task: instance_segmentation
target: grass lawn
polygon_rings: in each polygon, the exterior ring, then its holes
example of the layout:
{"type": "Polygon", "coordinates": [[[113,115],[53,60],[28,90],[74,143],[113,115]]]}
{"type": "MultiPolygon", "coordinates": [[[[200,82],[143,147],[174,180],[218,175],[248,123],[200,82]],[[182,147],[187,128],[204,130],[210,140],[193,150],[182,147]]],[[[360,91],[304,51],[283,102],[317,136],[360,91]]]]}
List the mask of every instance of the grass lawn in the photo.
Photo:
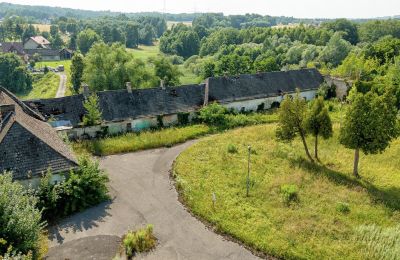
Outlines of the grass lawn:
{"type": "MultiPolygon", "coordinates": [[[[201,124],[169,128],[150,131],[146,131],[139,133],[128,133],[123,135],[79,142],[72,143],[72,147],[77,154],[91,154],[104,156],[114,154],[130,152],[161,147],[167,147],[203,136],[209,134],[210,134],[225,130],[214,127],[211,127],[201,124]]],[[[277,118],[277,114],[267,114],[236,115],[228,115],[228,127],[231,128],[247,125],[253,125],[261,123],[276,122],[277,118]]]]}
{"type": "Polygon", "coordinates": [[[68,96],[72,95],[72,89],[71,91],[72,85],[70,81],[71,61],[72,60],[63,60],[59,61],[44,61],[36,63],[35,67],[37,68],[41,68],[45,66],[55,68],[59,65],[64,65],[65,72],[64,70],[64,72],[67,76],[67,87],[65,95],[68,96]]]}
{"type": "MultiPolygon", "coordinates": [[[[180,155],[174,165],[174,172],[177,187],[184,201],[194,214],[211,223],[221,232],[229,234],[251,247],[268,254],[289,259],[384,259],[392,254],[392,259],[399,259],[400,255],[400,225],[400,140],[395,141],[385,153],[378,155],[361,155],[360,168],[361,180],[354,179],[352,175],[353,151],[346,149],[338,143],[338,124],[335,124],[335,133],[332,139],[320,142],[320,158],[323,164],[313,165],[305,160],[305,153],[299,139],[291,144],[276,142],[275,137],[276,124],[269,124],[238,129],[205,138],[191,147],[180,155]],[[250,196],[246,197],[247,145],[252,145],[251,164],[250,196]],[[293,200],[288,204],[284,202],[282,190],[283,185],[295,185],[293,200]],[[214,192],[216,200],[214,208],[212,198],[214,192]]],[[[310,138],[308,142],[310,146],[313,140],[310,138]]]]}
{"type": "Polygon", "coordinates": [[[33,76],[33,80],[32,89],[29,93],[25,93],[20,95],[18,95],[18,97],[24,100],[34,99],[49,98],[54,98],[57,92],[59,85],[59,83],[60,79],[58,75],[52,72],[50,72],[46,74],[34,74],[33,76]]]}

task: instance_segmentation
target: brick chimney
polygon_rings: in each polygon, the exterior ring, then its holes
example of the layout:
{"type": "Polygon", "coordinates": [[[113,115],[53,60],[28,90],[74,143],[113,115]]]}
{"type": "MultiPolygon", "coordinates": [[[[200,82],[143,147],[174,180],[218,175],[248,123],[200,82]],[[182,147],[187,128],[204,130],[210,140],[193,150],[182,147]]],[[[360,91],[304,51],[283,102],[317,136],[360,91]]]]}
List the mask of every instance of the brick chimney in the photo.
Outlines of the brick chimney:
{"type": "Polygon", "coordinates": [[[132,87],[131,82],[126,82],[126,88],[128,93],[132,93],[132,87]]]}
{"type": "Polygon", "coordinates": [[[209,79],[208,77],[205,81],[205,91],[204,100],[204,104],[202,105],[207,106],[209,102],[209,79]]]}

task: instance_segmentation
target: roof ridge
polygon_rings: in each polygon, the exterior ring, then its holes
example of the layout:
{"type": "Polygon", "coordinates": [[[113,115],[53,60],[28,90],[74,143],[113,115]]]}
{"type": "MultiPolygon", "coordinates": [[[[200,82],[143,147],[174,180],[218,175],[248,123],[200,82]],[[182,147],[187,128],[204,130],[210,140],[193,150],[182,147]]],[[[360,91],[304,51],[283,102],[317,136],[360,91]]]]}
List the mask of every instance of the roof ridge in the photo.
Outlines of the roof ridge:
{"type": "Polygon", "coordinates": [[[28,106],[25,103],[18,99],[15,95],[5,88],[0,86],[0,91],[4,92],[5,93],[15,102],[22,108],[22,110],[30,116],[35,118],[41,121],[45,121],[44,117],[36,112],[28,106]]]}
{"type": "Polygon", "coordinates": [[[14,124],[15,120],[15,112],[11,112],[7,114],[5,118],[2,122],[2,125],[0,125],[0,144],[4,138],[13,124],[14,124]]]}

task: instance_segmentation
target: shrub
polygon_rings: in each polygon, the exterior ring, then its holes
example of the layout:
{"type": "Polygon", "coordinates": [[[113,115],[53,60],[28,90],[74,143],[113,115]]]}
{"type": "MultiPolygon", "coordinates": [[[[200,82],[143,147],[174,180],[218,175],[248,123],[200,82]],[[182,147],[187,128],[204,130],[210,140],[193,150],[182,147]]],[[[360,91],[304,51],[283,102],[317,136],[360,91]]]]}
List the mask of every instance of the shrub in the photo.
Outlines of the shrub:
{"type": "Polygon", "coordinates": [[[125,252],[128,257],[131,257],[138,253],[145,252],[147,252],[154,248],[156,244],[156,239],[154,235],[153,234],[153,225],[147,225],[146,229],[141,229],[137,231],[130,231],[124,236],[123,241],[123,245],[125,249],[125,252]]]}
{"type": "Polygon", "coordinates": [[[157,115],[157,124],[158,128],[160,128],[164,127],[163,116],[161,115],[157,115]]]}
{"type": "Polygon", "coordinates": [[[238,152],[238,151],[237,147],[233,144],[229,144],[228,147],[228,153],[229,153],[233,154],[238,152]]]}
{"type": "Polygon", "coordinates": [[[84,157],[79,160],[79,168],[75,171],[71,171],[68,178],[63,182],[56,184],[51,183],[52,176],[50,170],[42,179],[36,194],[39,199],[38,208],[42,210],[44,219],[48,220],[69,215],[73,213],[81,211],[87,208],[98,204],[108,199],[109,199],[107,186],[108,178],[104,171],[99,168],[98,162],[94,162],[85,157],[84,157]]]}
{"type": "Polygon", "coordinates": [[[285,184],[281,186],[280,192],[281,192],[284,203],[288,205],[292,202],[296,202],[299,200],[298,195],[298,187],[295,185],[285,184]]]}
{"type": "Polygon", "coordinates": [[[212,103],[207,106],[202,108],[200,111],[199,119],[200,117],[201,121],[209,125],[218,126],[224,126],[226,122],[225,121],[226,116],[227,112],[228,112],[226,108],[222,106],[217,103],[212,103]]]}
{"type": "Polygon", "coordinates": [[[178,113],[178,124],[182,126],[189,124],[189,115],[191,114],[187,113],[178,113]]]}
{"type": "Polygon", "coordinates": [[[0,243],[0,255],[6,254],[11,255],[20,254],[28,254],[32,253],[34,256],[38,256],[39,246],[39,239],[44,226],[44,224],[41,220],[41,215],[40,210],[36,208],[37,200],[30,192],[26,192],[26,189],[20,184],[12,181],[12,176],[9,172],[4,174],[0,174],[0,236],[2,243],[0,243]]]}
{"type": "Polygon", "coordinates": [[[83,103],[83,105],[86,111],[86,113],[83,118],[83,125],[88,126],[92,126],[100,124],[102,120],[102,112],[100,111],[99,100],[97,94],[93,94],[87,98],[83,103]]]}
{"type": "Polygon", "coordinates": [[[344,203],[340,202],[336,205],[336,209],[338,212],[346,214],[350,212],[350,207],[348,203],[344,203]]]}

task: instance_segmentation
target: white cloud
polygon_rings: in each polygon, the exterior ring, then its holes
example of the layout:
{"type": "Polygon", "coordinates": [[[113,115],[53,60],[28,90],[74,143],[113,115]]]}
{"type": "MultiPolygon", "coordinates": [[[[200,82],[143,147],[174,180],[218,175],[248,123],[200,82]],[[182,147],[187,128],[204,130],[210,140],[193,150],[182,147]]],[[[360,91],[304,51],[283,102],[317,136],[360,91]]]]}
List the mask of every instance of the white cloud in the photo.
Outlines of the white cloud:
{"type": "MultiPolygon", "coordinates": [[[[280,15],[284,16],[305,17],[314,18],[312,17],[333,18],[339,17],[354,18],[361,18],[400,15],[400,0],[394,0],[310,0],[165,0],[166,6],[166,11],[173,13],[187,12],[191,13],[195,11],[200,12],[223,12],[226,14],[233,14],[256,13],[275,16],[280,15]]],[[[131,12],[154,11],[163,12],[164,0],[95,0],[67,0],[5,0],[8,2],[21,4],[57,6],[93,10],[108,10],[126,12],[131,12]]]]}

